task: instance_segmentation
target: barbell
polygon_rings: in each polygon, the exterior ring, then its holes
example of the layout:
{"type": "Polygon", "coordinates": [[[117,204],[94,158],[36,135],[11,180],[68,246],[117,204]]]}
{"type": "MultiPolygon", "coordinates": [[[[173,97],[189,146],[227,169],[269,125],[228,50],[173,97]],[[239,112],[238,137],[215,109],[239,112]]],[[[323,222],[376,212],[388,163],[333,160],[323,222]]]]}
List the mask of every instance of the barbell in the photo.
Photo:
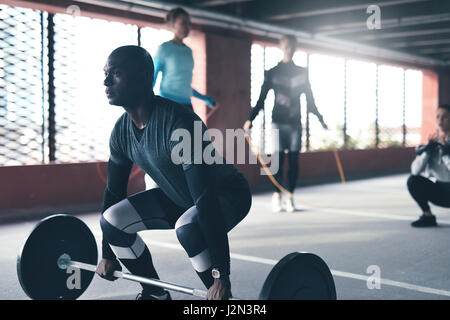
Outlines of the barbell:
{"type": "MultiPolygon", "coordinates": [[[[63,214],[49,216],[38,222],[25,241],[17,260],[17,271],[20,284],[27,295],[32,299],[46,300],[69,299],[76,299],[82,295],[91,282],[95,273],[98,257],[97,244],[94,236],[86,224],[74,216],[63,214]]],[[[310,253],[293,252],[282,258],[273,268],[264,282],[258,299],[265,300],[336,300],[336,293],[334,280],[326,263],[317,255],[310,253]]],[[[150,279],[124,272],[114,271],[115,277],[161,287],[170,290],[205,298],[207,292],[204,290],[192,288],[156,279],[150,279]]]]}

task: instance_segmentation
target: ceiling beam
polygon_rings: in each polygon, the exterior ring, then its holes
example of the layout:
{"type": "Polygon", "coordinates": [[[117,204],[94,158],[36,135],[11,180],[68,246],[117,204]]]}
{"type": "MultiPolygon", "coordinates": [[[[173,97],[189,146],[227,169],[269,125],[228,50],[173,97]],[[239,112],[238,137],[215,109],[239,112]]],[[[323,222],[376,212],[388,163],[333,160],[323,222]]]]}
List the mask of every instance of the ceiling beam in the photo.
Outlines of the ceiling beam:
{"type": "MultiPolygon", "coordinates": [[[[287,10],[283,13],[266,15],[262,17],[265,20],[278,21],[317,16],[326,15],[334,15],[338,13],[348,12],[353,11],[359,11],[363,10],[366,11],[369,6],[375,4],[381,8],[401,5],[415,3],[433,1],[431,0],[388,0],[384,1],[370,2],[361,3],[361,2],[350,5],[344,5],[331,7],[329,1],[326,6],[319,7],[321,6],[313,6],[308,10],[302,7],[302,1],[298,1],[299,5],[285,8],[287,10]]],[[[279,1],[272,1],[276,3],[279,1]]],[[[341,1],[340,3],[346,3],[341,1]]]]}
{"type": "Polygon", "coordinates": [[[432,55],[446,53],[450,53],[450,47],[445,47],[443,48],[429,48],[417,50],[417,53],[424,55],[432,55]]]}
{"type": "Polygon", "coordinates": [[[405,31],[385,33],[372,35],[365,35],[357,37],[351,37],[355,41],[376,41],[386,39],[403,38],[408,37],[425,36],[439,34],[450,33],[450,28],[439,28],[437,29],[416,30],[410,31],[405,31]]]}
{"type": "Polygon", "coordinates": [[[447,62],[448,64],[450,61],[450,54],[444,54],[440,56],[440,60],[441,59],[447,62]]]}
{"type": "Polygon", "coordinates": [[[192,4],[197,7],[212,7],[228,5],[238,3],[240,3],[252,1],[253,0],[203,0],[201,1],[196,1],[196,2],[192,4]]]}
{"type": "Polygon", "coordinates": [[[372,46],[392,49],[392,50],[413,52],[418,49],[430,47],[438,47],[447,46],[447,43],[437,44],[433,44],[431,41],[435,40],[444,39],[450,39],[450,33],[442,33],[444,34],[425,35],[406,38],[395,38],[383,39],[367,42],[356,40],[356,37],[350,37],[342,38],[351,41],[358,41],[372,46]],[[424,41],[429,41],[430,43],[422,46],[418,45],[409,47],[410,46],[404,46],[408,43],[414,43],[418,42],[418,44],[424,41]],[[394,45],[399,45],[398,48],[394,45]]]}
{"type": "MultiPolygon", "coordinates": [[[[339,31],[342,29],[349,29],[350,32],[352,28],[366,28],[366,23],[370,15],[365,10],[338,13],[331,15],[325,15],[321,16],[300,18],[292,20],[278,22],[282,25],[305,30],[315,33],[320,32],[339,31]]],[[[402,22],[409,22],[414,23],[416,19],[423,20],[428,18],[433,19],[438,19],[440,14],[450,14],[450,1],[442,2],[442,0],[432,0],[427,2],[421,2],[386,8],[381,10],[381,28],[384,25],[389,26],[389,24],[398,22],[400,18],[402,22]]]]}
{"type": "MultiPolygon", "coordinates": [[[[296,37],[301,44],[326,50],[336,50],[344,54],[354,56],[363,56],[367,58],[397,62],[407,65],[412,65],[429,68],[447,65],[447,63],[441,60],[422,56],[415,55],[380,47],[367,45],[359,42],[334,39],[330,37],[316,36],[310,33],[296,29],[279,26],[246,18],[246,19],[192,7],[185,6],[192,18],[193,23],[199,25],[207,27],[209,26],[239,31],[259,36],[270,37],[275,39],[279,38],[283,35],[292,35],[296,37]]],[[[149,0],[77,0],[77,2],[122,10],[126,12],[140,13],[152,16],[165,16],[166,12],[176,6],[174,3],[164,2],[149,0]]]]}
{"type": "Polygon", "coordinates": [[[428,40],[400,42],[392,43],[390,47],[398,49],[403,48],[410,48],[414,47],[431,46],[443,45],[450,44],[450,38],[442,38],[438,39],[428,40]]]}
{"type": "MultiPolygon", "coordinates": [[[[390,19],[381,19],[381,27],[383,30],[396,28],[407,27],[430,24],[450,21],[450,13],[442,13],[444,14],[425,15],[421,16],[407,17],[402,17],[390,19]]],[[[366,21],[358,22],[341,25],[331,25],[323,26],[320,28],[324,31],[317,33],[324,35],[330,36],[346,34],[357,33],[368,31],[366,21]]]]}

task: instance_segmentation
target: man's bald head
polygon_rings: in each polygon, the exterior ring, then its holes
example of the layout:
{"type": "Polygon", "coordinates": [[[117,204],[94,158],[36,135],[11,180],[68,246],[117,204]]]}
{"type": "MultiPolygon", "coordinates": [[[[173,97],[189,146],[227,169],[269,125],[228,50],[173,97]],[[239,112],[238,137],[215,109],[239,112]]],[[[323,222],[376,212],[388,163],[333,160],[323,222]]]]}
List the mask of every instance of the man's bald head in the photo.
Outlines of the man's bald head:
{"type": "Polygon", "coordinates": [[[151,56],[148,51],[141,47],[132,45],[128,45],[119,47],[112,51],[108,59],[113,61],[122,68],[137,76],[141,73],[144,73],[145,81],[152,85],[153,83],[154,69],[154,65],[153,60],[151,56]]]}
{"type": "Polygon", "coordinates": [[[154,70],[153,61],[149,53],[144,49],[138,46],[123,46],[116,49],[110,54],[104,67],[105,77],[104,84],[106,88],[106,94],[110,104],[114,105],[131,107],[149,95],[153,95],[153,84],[154,70]]]}

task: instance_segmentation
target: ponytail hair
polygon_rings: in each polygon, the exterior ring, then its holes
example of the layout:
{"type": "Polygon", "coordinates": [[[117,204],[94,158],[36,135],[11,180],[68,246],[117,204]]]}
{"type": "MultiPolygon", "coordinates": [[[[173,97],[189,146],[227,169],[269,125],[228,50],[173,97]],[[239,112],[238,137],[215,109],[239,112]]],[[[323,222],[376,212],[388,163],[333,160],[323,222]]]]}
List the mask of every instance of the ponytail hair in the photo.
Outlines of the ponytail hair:
{"type": "Polygon", "coordinates": [[[178,8],[171,9],[171,10],[167,12],[166,16],[165,21],[169,25],[174,23],[179,16],[185,15],[189,17],[190,17],[189,13],[185,10],[180,7],[176,7],[178,8]]]}

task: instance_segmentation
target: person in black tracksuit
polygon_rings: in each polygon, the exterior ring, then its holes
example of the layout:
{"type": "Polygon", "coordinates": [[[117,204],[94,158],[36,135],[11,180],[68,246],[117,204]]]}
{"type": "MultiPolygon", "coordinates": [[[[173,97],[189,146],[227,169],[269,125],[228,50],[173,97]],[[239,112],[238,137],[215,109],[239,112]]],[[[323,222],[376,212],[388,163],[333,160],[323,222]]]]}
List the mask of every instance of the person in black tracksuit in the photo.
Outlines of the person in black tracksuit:
{"type": "MultiPolygon", "coordinates": [[[[274,176],[278,183],[283,186],[283,166],[286,149],[289,164],[287,189],[292,195],[296,185],[299,171],[298,158],[302,143],[302,133],[300,99],[301,94],[305,93],[307,101],[307,110],[317,116],[318,120],[326,130],[327,126],[324,121],[315,104],[309,80],[307,69],[295,65],[292,59],[296,49],[297,43],[295,37],[289,36],[284,36],[280,42],[280,46],[283,52],[284,56],[277,66],[265,72],[264,79],[259,98],[248,119],[243,127],[246,131],[250,129],[251,123],[264,107],[264,102],[270,89],[274,90],[275,98],[275,102],[272,114],[272,124],[279,133],[278,140],[274,142],[276,155],[279,160],[279,170],[274,176]]],[[[281,211],[281,197],[279,188],[275,186],[272,202],[272,209],[276,212],[281,211]]],[[[287,196],[285,203],[285,207],[286,211],[291,212],[295,210],[293,197],[287,196]]]]}

